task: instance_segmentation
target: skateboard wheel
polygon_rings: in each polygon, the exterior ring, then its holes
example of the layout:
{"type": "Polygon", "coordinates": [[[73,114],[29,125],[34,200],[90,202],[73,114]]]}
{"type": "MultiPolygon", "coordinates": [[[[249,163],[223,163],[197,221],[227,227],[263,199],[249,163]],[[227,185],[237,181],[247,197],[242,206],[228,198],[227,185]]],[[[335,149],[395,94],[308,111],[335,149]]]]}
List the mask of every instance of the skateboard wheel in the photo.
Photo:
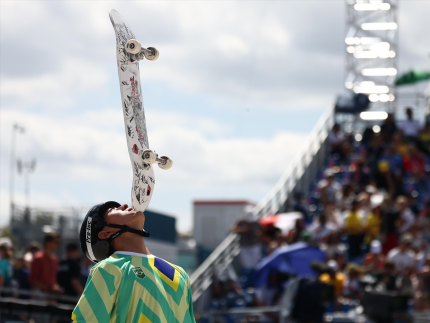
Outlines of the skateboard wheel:
{"type": "Polygon", "coordinates": [[[135,54],[139,53],[141,49],[141,45],[139,41],[135,39],[129,39],[126,45],[126,50],[128,53],[135,54]]]}
{"type": "Polygon", "coordinates": [[[153,53],[151,54],[145,53],[145,58],[149,60],[154,61],[158,59],[159,55],[159,53],[157,49],[153,47],[148,47],[147,49],[153,53]]]}
{"type": "Polygon", "coordinates": [[[154,150],[146,149],[142,152],[141,158],[142,156],[142,159],[145,164],[150,164],[154,163],[157,157],[157,155],[154,150]]]}
{"type": "Polygon", "coordinates": [[[172,159],[166,156],[161,156],[160,158],[165,160],[166,161],[165,164],[159,163],[158,165],[161,169],[166,170],[170,169],[171,168],[173,163],[172,159]]]}

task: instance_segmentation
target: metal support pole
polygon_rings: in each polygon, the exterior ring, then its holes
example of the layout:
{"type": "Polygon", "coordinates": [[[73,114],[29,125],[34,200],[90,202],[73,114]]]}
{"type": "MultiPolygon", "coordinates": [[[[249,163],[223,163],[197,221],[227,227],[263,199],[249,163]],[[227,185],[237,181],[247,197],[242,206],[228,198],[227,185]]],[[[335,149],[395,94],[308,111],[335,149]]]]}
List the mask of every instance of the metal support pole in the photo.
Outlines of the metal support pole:
{"type": "Polygon", "coordinates": [[[10,157],[11,155],[10,166],[10,216],[12,217],[14,201],[14,178],[15,166],[16,140],[16,132],[23,133],[25,132],[25,129],[17,124],[14,124],[12,130],[11,146],[11,150],[10,157]]]}

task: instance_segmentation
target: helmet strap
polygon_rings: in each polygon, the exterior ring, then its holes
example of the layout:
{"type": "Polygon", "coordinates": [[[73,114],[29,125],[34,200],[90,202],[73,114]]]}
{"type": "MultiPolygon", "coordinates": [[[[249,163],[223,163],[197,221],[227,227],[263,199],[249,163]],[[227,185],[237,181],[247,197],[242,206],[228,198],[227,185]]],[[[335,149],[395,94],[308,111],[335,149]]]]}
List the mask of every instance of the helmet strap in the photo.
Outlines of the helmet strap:
{"type": "Polygon", "coordinates": [[[139,235],[143,237],[149,237],[150,235],[150,233],[146,232],[144,229],[140,230],[138,230],[131,228],[126,225],[122,225],[112,224],[104,222],[104,226],[121,229],[115,233],[110,237],[107,239],[106,239],[109,243],[116,238],[125,232],[128,232],[133,233],[139,235]]]}

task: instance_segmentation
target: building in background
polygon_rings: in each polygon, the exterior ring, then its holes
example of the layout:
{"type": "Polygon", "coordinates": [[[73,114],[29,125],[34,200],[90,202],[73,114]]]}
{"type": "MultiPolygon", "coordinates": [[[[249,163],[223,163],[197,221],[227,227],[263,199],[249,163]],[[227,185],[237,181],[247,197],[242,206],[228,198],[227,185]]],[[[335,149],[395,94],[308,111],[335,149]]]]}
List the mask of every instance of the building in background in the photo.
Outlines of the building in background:
{"type": "Polygon", "coordinates": [[[194,201],[193,215],[194,221],[194,238],[197,244],[199,263],[201,263],[223,240],[229,233],[234,223],[245,216],[245,208],[250,205],[254,205],[253,203],[244,200],[232,201],[227,200],[223,201],[218,200],[216,201],[194,201]]]}
{"type": "Polygon", "coordinates": [[[147,210],[145,212],[145,230],[150,233],[150,237],[145,239],[145,243],[152,254],[169,262],[177,264],[177,255],[178,253],[176,244],[177,240],[176,233],[176,218],[160,213],[147,210]]]}
{"type": "Polygon", "coordinates": [[[187,234],[178,234],[177,242],[178,254],[178,259],[176,264],[181,267],[190,275],[197,268],[198,262],[197,245],[195,240],[192,236],[192,232],[187,234]]]}

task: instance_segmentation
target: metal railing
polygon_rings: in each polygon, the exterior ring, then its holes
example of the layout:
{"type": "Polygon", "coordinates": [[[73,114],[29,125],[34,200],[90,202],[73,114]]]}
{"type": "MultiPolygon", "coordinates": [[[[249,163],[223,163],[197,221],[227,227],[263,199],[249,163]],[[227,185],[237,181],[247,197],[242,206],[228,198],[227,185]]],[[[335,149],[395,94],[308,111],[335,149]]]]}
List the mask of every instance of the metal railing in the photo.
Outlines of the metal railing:
{"type": "Polygon", "coordinates": [[[12,288],[4,288],[0,287],[0,322],[24,322],[45,323],[49,322],[66,323],[70,322],[73,309],[79,298],[63,295],[44,293],[37,291],[23,290],[12,288]]]}
{"type": "MultiPolygon", "coordinates": [[[[294,190],[307,191],[316,178],[319,170],[324,162],[326,154],[326,140],[329,133],[335,122],[335,116],[334,105],[323,114],[303,145],[302,151],[297,154],[274,187],[269,192],[255,207],[253,211],[259,218],[269,214],[273,214],[286,210],[291,194],[294,190]]],[[[207,293],[207,289],[211,284],[214,271],[221,267],[229,265],[239,252],[239,240],[236,234],[230,233],[203,263],[194,271],[190,277],[195,312],[201,312],[205,307],[207,301],[210,295],[207,293]],[[209,296],[207,297],[201,297],[205,295],[209,296]]]]}

